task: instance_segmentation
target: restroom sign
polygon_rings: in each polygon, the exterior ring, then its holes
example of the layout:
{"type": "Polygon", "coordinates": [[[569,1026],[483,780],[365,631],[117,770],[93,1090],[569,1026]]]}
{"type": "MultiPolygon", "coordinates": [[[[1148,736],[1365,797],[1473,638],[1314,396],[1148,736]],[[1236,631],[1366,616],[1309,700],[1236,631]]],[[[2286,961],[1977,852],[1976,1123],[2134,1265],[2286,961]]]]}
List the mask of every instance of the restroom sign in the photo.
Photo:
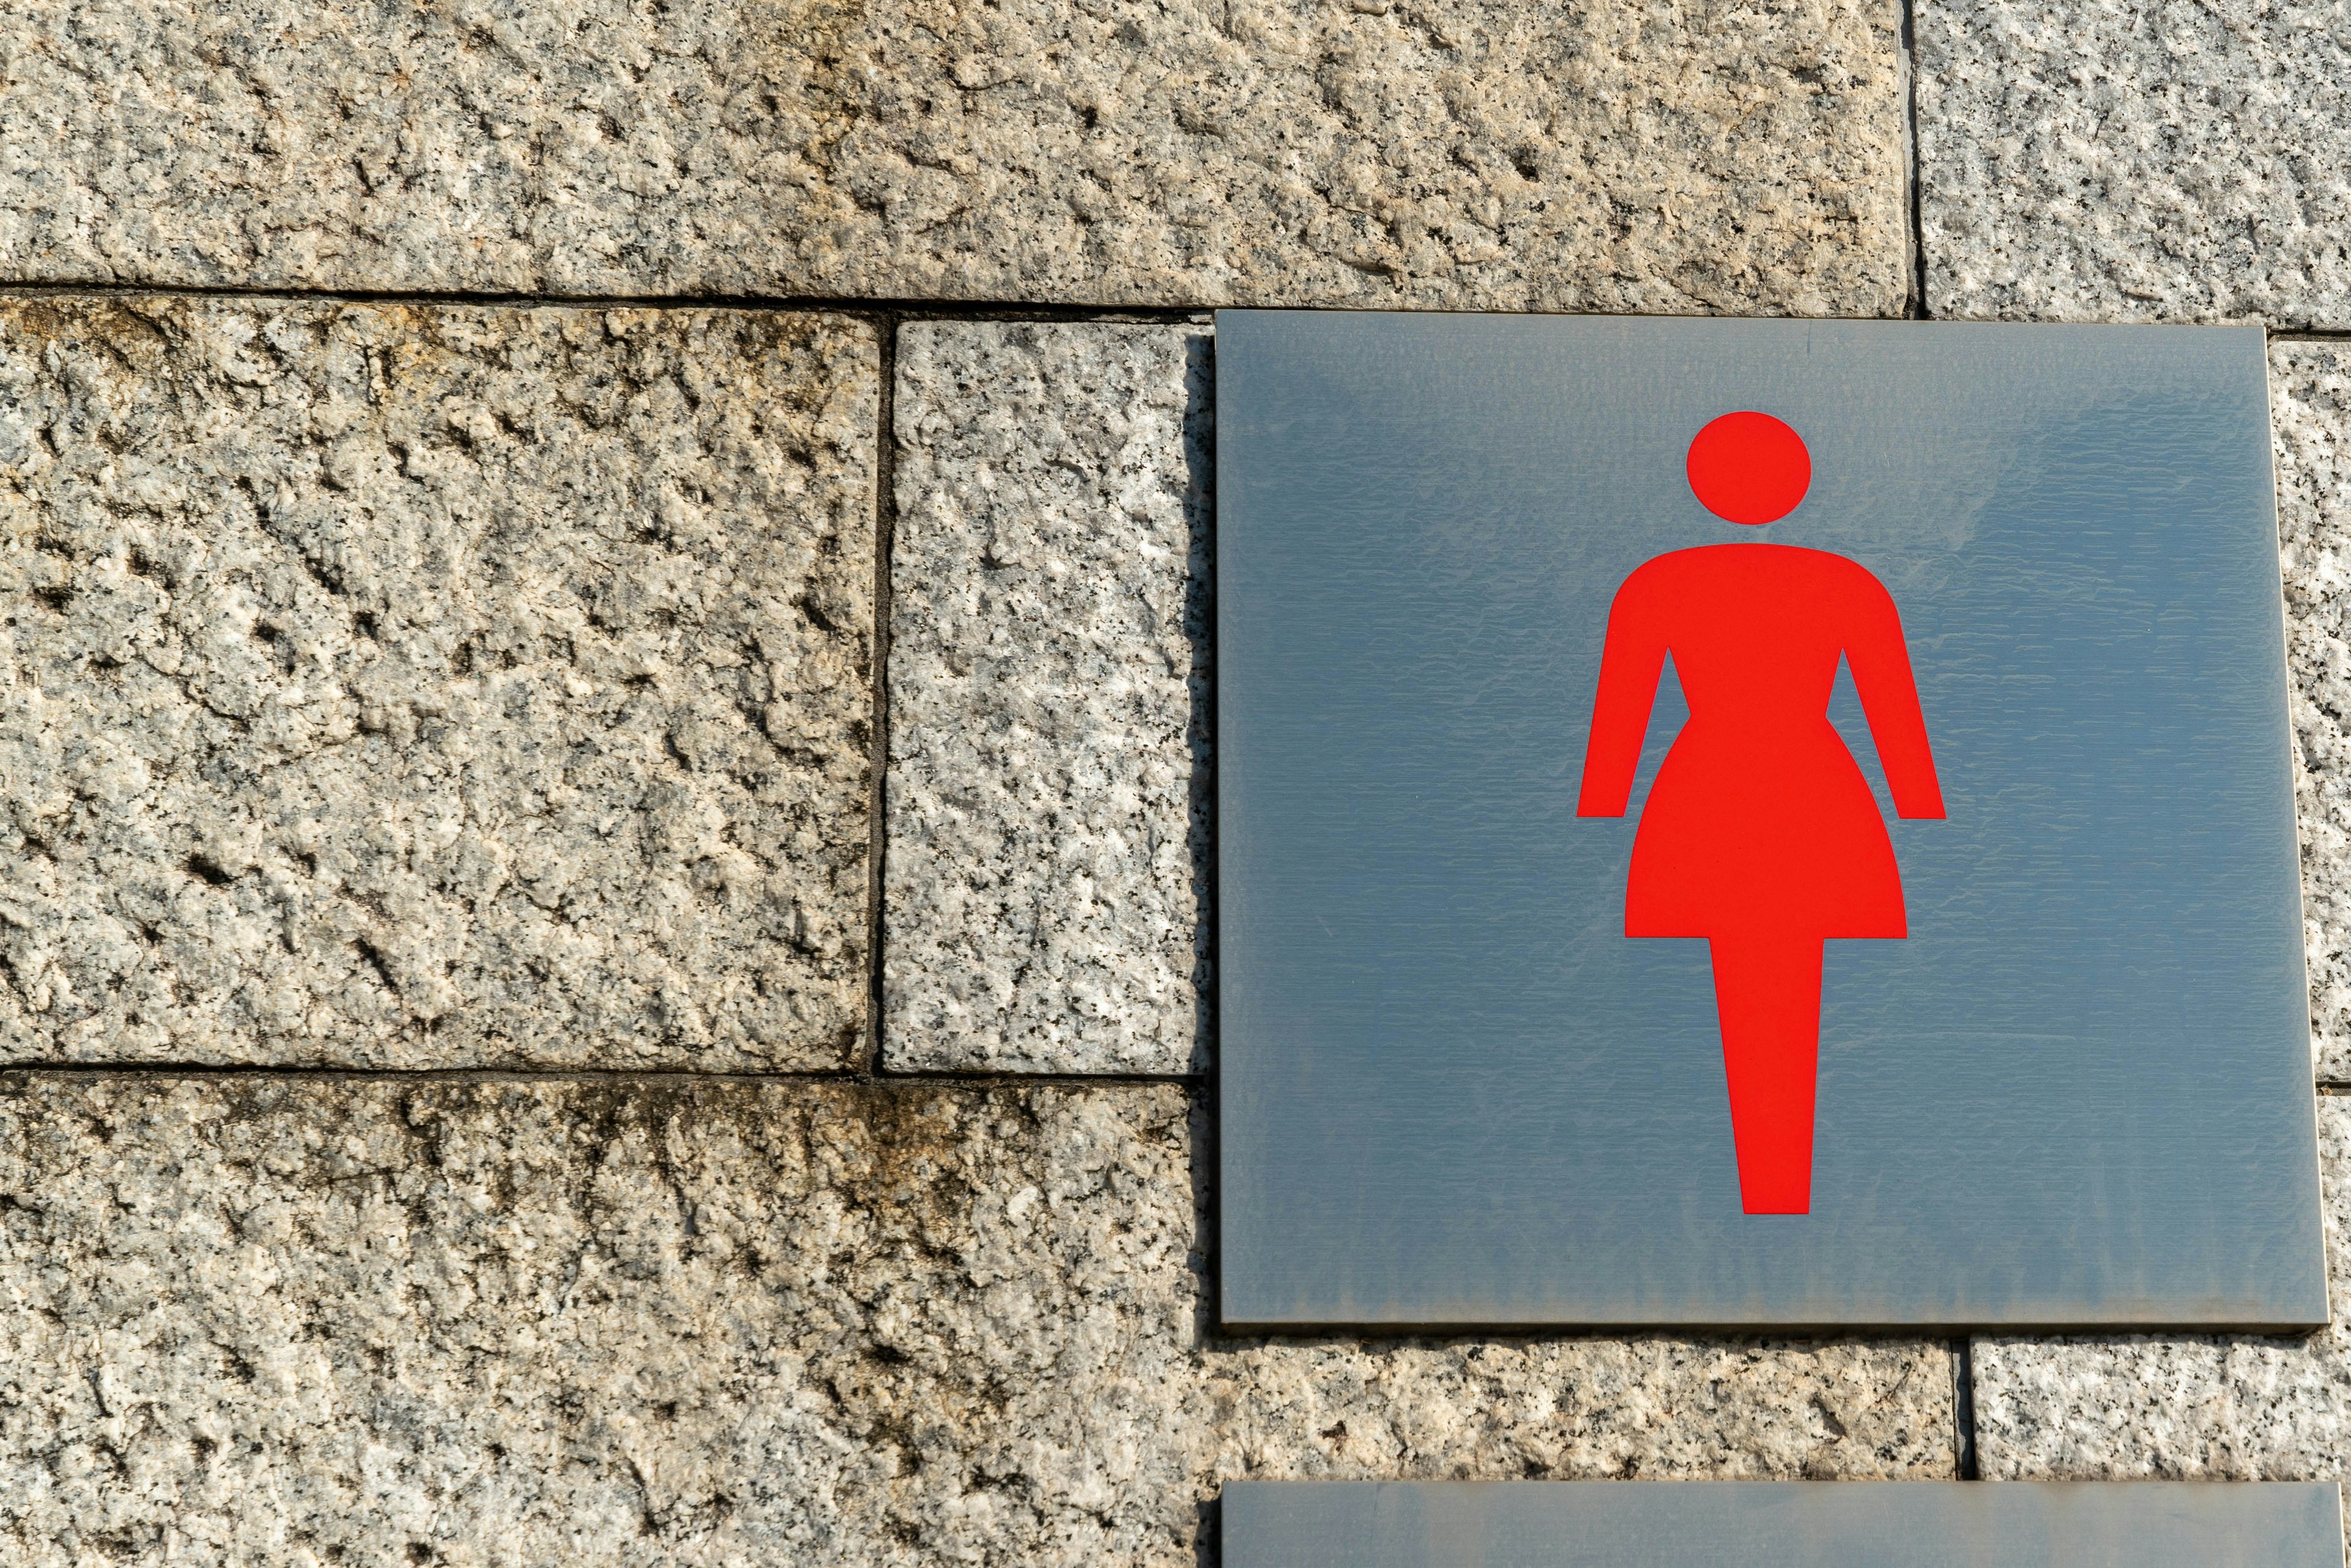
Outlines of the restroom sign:
{"type": "Polygon", "coordinates": [[[1222,1314],[1233,1323],[2303,1326],[2326,1321],[2263,340],[2257,329],[1238,312],[1219,316],[1217,339],[1219,1096],[1222,1314]]]}

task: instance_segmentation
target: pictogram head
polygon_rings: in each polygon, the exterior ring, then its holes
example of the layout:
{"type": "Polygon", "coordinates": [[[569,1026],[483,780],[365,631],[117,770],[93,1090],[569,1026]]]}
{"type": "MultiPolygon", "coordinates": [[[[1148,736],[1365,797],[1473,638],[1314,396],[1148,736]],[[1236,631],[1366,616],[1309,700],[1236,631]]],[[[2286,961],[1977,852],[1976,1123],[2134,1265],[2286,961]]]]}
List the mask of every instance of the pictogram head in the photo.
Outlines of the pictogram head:
{"type": "Polygon", "coordinates": [[[1782,421],[1758,411],[1742,411],[1716,417],[1698,433],[1687,451],[1687,476],[1695,496],[1708,510],[1728,520],[1745,525],[1765,525],[1793,511],[1808,492],[1811,475],[1809,454],[1799,434],[1782,421]]]}

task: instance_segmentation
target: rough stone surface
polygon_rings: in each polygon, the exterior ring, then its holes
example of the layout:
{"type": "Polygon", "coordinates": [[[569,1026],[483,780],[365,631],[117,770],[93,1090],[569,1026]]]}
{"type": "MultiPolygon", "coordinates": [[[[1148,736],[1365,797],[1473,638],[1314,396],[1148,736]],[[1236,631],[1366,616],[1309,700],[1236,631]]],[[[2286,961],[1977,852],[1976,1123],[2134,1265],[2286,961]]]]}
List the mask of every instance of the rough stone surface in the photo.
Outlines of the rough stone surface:
{"type": "Polygon", "coordinates": [[[2351,326],[2351,25],[2335,0],[2258,0],[2217,5],[2178,0],[1938,0],[1916,8],[1920,201],[1929,304],[1934,315],[2077,319],[2262,320],[2283,325],[2351,326]]]}
{"type": "Polygon", "coordinates": [[[898,511],[893,542],[883,1051],[893,1066],[1044,1071],[1185,1072],[1207,1066],[1210,337],[1198,328],[931,323],[901,331],[894,413],[898,511]]]}
{"type": "Polygon", "coordinates": [[[946,0],[461,0],[447,6],[327,0],[22,0],[0,9],[0,275],[18,279],[610,293],[756,292],[1090,302],[1273,303],[1876,314],[1898,312],[1908,278],[1897,5],[1891,0],[1726,0],[1565,6],[1544,0],[1103,0],[1097,4],[946,0]]]}
{"type": "Polygon", "coordinates": [[[1197,1130],[1176,1087],[869,1087],[825,1082],[178,1079],[33,1073],[0,1081],[0,1540],[14,1561],[535,1563],[1192,1564],[1203,1500],[1232,1477],[1949,1476],[1953,1459],[1949,1361],[1940,1344],[1540,1341],[1398,1343],[1229,1342],[1202,1333],[1197,1130]]]}
{"type": "Polygon", "coordinates": [[[2297,803],[2303,850],[2304,916],[2317,1071],[2322,1082],[2351,1081],[2351,346],[2325,342],[2281,342],[2271,345],[2272,407],[2294,726],[2298,749],[2297,803]]]}
{"type": "Polygon", "coordinates": [[[0,1053],[10,1059],[444,1066],[493,1063],[838,1067],[864,1033],[876,344],[863,326],[828,318],[115,298],[0,301],[0,1053]]]}
{"type": "Polygon", "coordinates": [[[2335,1322],[2329,1330],[2305,1339],[2218,1336],[1976,1341],[1973,1348],[1973,1390],[1979,1465],[1986,1478],[2311,1479],[2346,1479],[2351,1450],[2351,1102],[2323,1096],[2319,1118],[2321,1164],[2326,1185],[2329,1259],[2335,1322]]]}

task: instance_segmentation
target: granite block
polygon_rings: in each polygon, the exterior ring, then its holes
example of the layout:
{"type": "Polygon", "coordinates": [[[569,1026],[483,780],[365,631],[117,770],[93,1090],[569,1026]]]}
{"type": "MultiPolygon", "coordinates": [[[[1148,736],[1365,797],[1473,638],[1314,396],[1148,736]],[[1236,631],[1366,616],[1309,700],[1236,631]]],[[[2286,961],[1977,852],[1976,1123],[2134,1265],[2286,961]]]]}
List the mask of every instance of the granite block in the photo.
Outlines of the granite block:
{"type": "Polygon", "coordinates": [[[2317,341],[2279,341],[2271,346],[2272,412],[2287,626],[2308,970],[2311,987],[2314,1050],[2321,1082],[2351,1081],[2351,345],[2317,341]]]}
{"type": "Polygon", "coordinates": [[[2261,0],[2216,6],[2183,0],[1936,0],[1915,10],[1919,196],[1929,309],[1934,316],[2083,320],[2264,321],[2276,325],[2345,328],[2351,317],[2351,27],[2330,0],[2261,0]]]}
{"type": "Polygon", "coordinates": [[[1283,1342],[1220,1340],[1206,1326],[1201,1127],[1177,1086],[868,1085],[824,1081],[218,1078],[14,1072],[0,1082],[0,1551],[16,1560],[501,1563],[1195,1565],[1205,1499],[1234,1477],[1949,1476],[1953,1392],[1944,1347],[1917,1342],[1283,1342]]]}
{"type": "Polygon", "coordinates": [[[1979,1339],[1972,1347],[1972,1385],[1978,1463],[1986,1479],[2342,1479],[2351,1450],[2351,1329],[2343,1317],[2351,1272],[2346,1240],[2351,1200],[2351,1102],[2327,1095],[2319,1101],[2319,1143],[2326,1200],[2330,1277],[2335,1321],[2328,1330],[2304,1338],[2227,1335],[2006,1338],[1979,1339]]]}
{"type": "Polygon", "coordinates": [[[1208,1039],[1210,337],[1204,328],[1150,326],[921,323],[900,332],[894,410],[897,510],[892,546],[883,1054],[897,1068],[1181,1073],[1206,1069],[1208,1039]]]}
{"type": "Polygon", "coordinates": [[[864,325],[812,316],[405,306],[130,297],[0,300],[0,1061],[441,1066],[841,1067],[864,1038],[877,345],[864,325]]]}
{"type": "Polygon", "coordinates": [[[1892,0],[1740,0],[1567,8],[1533,0],[465,0],[434,5],[338,0],[22,0],[0,11],[0,278],[48,281],[634,295],[742,293],[1096,303],[1410,305],[1457,308],[1896,314],[1908,278],[1898,7],[1892,0]]]}

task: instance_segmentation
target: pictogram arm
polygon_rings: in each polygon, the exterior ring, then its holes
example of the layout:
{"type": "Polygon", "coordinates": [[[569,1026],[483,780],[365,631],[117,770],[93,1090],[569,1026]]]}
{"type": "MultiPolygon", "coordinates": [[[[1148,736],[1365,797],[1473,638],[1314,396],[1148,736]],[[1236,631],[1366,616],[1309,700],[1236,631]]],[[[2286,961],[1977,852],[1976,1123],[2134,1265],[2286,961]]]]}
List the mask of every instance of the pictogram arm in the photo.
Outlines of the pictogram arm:
{"type": "Polygon", "coordinates": [[[1648,572],[1637,570],[1620,588],[1611,606],[1576,813],[1584,817],[1621,817],[1625,812],[1667,647],[1660,604],[1648,572]]]}
{"type": "Polygon", "coordinates": [[[1943,819],[1946,812],[1898,612],[1889,593],[1874,576],[1856,565],[1858,579],[1852,599],[1844,654],[1898,815],[1906,819],[1943,819]]]}

